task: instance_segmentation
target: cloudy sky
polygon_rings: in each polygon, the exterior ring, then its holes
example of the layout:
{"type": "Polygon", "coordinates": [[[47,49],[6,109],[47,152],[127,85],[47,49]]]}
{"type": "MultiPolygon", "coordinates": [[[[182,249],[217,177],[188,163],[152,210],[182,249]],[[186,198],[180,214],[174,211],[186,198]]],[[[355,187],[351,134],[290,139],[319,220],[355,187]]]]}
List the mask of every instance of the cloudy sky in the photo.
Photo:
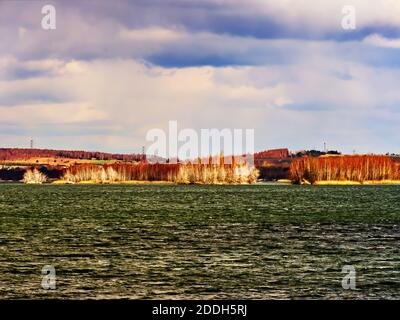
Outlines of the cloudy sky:
{"type": "Polygon", "coordinates": [[[177,120],[179,128],[255,128],[255,150],[284,147],[294,151],[304,149],[322,149],[326,140],[328,148],[348,152],[400,152],[400,0],[322,0],[192,0],[72,1],[8,1],[0,0],[0,147],[27,147],[32,136],[38,148],[79,149],[121,152],[139,152],[145,143],[146,132],[153,128],[167,128],[169,120],[177,120]],[[41,9],[46,4],[53,4],[56,9],[56,30],[43,30],[41,9]],[[356,11],[356,30],[342,29],[343,5],[353,5],[356,11]]]}

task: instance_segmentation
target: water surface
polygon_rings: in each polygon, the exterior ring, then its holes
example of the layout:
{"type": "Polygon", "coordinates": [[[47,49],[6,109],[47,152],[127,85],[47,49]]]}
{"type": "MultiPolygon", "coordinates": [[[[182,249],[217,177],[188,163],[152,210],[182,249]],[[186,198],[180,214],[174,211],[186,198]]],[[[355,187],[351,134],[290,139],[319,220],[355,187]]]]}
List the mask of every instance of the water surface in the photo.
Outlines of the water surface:
{"type": "Polygon", "coordinates": [[[204,298],[257,299],[308,298],[340,299],[351,298],[400,298],[400,186],[290,186],[268,185],[235,186],[119,185],[40,185],[0,184],[0,298],[70,298],[78,299],[91,298],[200,299],[204,298]],[[54,265],[57,275],[57,288],[53,292],[41,289],[41,270],[44,265],[54,265]],[[356,270],[356,290],[343,290],[341,283],[343,276],[341,272],[344,265],[353,265],[356,270]]]}

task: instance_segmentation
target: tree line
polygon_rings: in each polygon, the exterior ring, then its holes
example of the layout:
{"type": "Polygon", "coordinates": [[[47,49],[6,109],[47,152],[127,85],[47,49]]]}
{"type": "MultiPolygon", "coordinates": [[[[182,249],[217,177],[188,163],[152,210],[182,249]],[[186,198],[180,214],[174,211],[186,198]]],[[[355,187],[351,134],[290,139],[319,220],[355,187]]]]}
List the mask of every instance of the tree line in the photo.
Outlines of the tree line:
{"type": "Polygon", "coordinates": [[[83,151],[60,150],[44,149],[13,148],[0,148],[0,160],[24,160],[32,158],[48,158],[52,157],[57,158],[85,159],[90,160],[90,159],[103,160],[110,160],[133,161],[144,161],[146,158],[144,154],[117,154],[101,152],[83,151]]]}
{"type": "Polygon", "coordinates": [[[306,157],[296,159],[291,163],[290,170],[290,178],[295,183],[300,183],[306,180],[311,183],[318,181],[353,181],[362,182],[372,180],[378,181],[387,180],[400,180],[400,163],[387,156],[377,155],[356,155],[352,156],[306,157]]]}

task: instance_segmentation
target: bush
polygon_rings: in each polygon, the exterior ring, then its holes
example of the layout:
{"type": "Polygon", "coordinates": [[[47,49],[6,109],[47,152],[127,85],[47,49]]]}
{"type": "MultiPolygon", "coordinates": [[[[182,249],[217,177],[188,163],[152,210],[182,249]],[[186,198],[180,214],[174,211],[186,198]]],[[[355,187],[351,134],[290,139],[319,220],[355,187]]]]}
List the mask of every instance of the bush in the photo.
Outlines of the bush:
{"type": "Polygon", "coordinates": [[[316,181],[354,181],[363,182],[369,180],[396,180],[400,179],[400,168],[399,164],[389,157],[385,156],[371,155],[359,155],[355,156],[319,157],[320,158],[306,157],[294,160],[290,167],[290,176],[293,183],[300,183],[305,180],[312,183],[316,181]]]}
{"type": "Polygon", "coordinates": [[[135,164],[127,164],[97,165],[76,165],[67,169],[62,179],[69,182],[91,181],[100,182],[127,181],[131,180],[148,181],[165,181],[185,184],[196,183],[218,184],[219,183],[251,183],[256,182],[258,176],[258,172],[255,168],[245,164],[193,164],[189,163],[185,164],[160,164],[139,163],[135,164]]]}
{"type": "Polygon", "coordinates": [[[23,178],[23,182],[27,184],[39,184],[43,183],[47,181],[47,176],[39,171],[39,170],[35,168],[36,169],[28,169],[24,174],[23,178]]]}

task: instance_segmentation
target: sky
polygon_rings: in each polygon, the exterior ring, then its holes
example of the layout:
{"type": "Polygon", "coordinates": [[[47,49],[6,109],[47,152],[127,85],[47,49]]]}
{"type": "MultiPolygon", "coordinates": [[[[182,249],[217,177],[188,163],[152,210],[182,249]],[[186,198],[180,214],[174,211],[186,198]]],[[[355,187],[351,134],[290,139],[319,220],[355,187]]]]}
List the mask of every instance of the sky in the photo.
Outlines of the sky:
{"type": "Polygon", "coordinates": [[[132,153],[141,151],[148,131],[154,128],[167,129],[169,120],[177,120],[179,129],[226,128],[255,129],[255,150],[286,147],[293,151],[308,149],[322,149],[325,141],[328,148],[346,153],[400,153],[400,89],[400,0],[325,0],[316,2],[312,0],[225,0],[39,1],[0,1],[0,147],[28,147],[32,137],[37,148],[72,149],[132,153]],[[42,29],[42,7],[50,3],[56,10],[56,30],[42,29]],[[346,4],[355,8],[355,29],[342,28],[343,8],[346,4]]]}

